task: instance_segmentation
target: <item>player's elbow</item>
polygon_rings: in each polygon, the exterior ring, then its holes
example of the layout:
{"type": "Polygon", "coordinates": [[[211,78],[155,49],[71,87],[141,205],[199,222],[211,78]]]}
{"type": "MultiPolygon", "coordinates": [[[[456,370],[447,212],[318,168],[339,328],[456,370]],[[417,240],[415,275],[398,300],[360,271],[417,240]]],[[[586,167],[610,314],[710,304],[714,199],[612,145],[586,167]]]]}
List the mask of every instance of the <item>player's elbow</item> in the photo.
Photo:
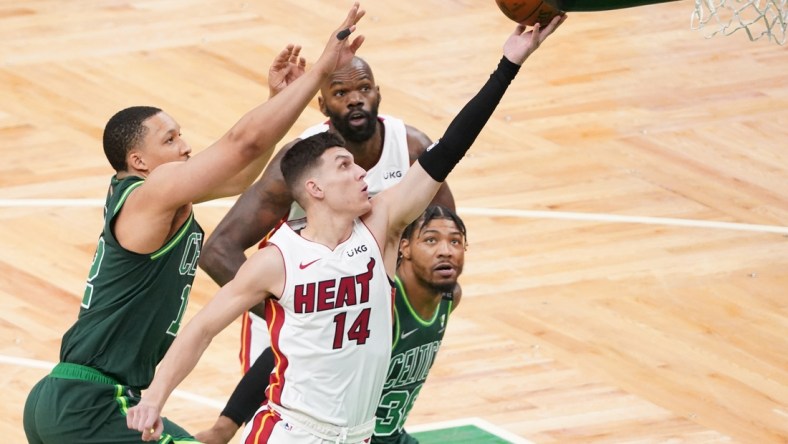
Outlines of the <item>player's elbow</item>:
{"type": "Polygon", "coordinates": [[[258,158],[268,151],[272,151],[273,148],[270,143],[266,143],[267,137],[258,131],[246,131],[236,126],[231,129],[226,133],[225,137],[231,145],[237,147],[240,156],[248,162],[258,158]]]}
{"type": "Polygon", "coordinates": [[[199,267],[205,271],[214,281],[220,284],[224,284],[223,279],[225,269],[224,265],[229,257],[230,248],[224,241],[217,240],[216,236],[210,236],[202,247],[198,263],[199,267]]]}

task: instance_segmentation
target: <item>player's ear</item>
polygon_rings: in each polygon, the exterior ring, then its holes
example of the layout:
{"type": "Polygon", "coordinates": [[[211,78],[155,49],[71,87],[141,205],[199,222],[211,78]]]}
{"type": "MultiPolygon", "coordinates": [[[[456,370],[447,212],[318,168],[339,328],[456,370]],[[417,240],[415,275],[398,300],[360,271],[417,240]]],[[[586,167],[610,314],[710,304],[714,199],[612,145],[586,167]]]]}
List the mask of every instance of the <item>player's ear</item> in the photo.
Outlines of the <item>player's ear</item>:
{"type": "Polygon", "coordinates": [[[328,117],[327,109],[325,101],[322,96],[323,95],[319,95],[318,98],[319,109],[324,116],[328,117]]]}
{"type": "Polygon", "coordinates": [[[145,161],[141,153],[136,150],[131,150],[127,155],[127,169],[132,170],[146,171],[148,169],[145,161]]]}
{"type": "Polygon", "coordinates": [[[410,248],[410,243],[409,239],[405,238],[400,239],[399,251],[401,256],[405,259],[410,259],[411,255],[410,248]]]}
{"type": "Polygon", "coordinates": [[[321,199],[325,196],[323,191],[315,179],[310,179],[305,182],[305,187],[308,194],[318,199],[321,199]]]}

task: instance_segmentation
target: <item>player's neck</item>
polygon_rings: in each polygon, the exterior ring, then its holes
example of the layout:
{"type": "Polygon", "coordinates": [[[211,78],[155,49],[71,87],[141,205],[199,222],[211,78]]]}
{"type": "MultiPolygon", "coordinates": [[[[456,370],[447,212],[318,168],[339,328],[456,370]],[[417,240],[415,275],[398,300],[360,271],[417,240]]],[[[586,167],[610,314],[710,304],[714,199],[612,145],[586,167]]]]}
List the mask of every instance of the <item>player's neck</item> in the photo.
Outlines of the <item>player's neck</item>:
{"type": "Polygon", "coordinates": [[[418,316],[425,321],[432,319],[439,305],[442,298],[442,293],[436,292],[432,287],[422,284],[420,280],[407,270],[400,269],[397,273],[405,291],[405,295],[410,305],[418,316]]]}
{"type": "Polygon", "coordinates": [[[122,180],[128,177],[139,177],[143,179],[144,179],[148,176],[147,175],[141,172],[134,170],[130,171],[122,171],[116,172],[115,177],[118,180],[122,180]]]}
{"type": "Polygon", "coordinates": [[[353,229],[353,217],[343,215],[329,214],[327,212],[312,210],[307,216],[307,226],[301,230],[300,235],[305,239],[323,245],[332,250],[350,237],[353,229]]]}

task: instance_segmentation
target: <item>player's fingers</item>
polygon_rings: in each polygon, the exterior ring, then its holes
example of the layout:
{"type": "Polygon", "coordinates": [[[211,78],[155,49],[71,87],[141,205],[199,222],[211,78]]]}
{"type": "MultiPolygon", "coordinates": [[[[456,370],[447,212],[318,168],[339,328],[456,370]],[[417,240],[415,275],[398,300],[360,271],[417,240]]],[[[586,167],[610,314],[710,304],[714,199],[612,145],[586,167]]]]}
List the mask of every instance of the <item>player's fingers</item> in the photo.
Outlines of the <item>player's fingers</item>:
{"type": "Polygon", "coordinates": [[[355,29],[355,24],[357,24],[361,18],[365,15],[366,11],[360,8],[358,2],[355,2],[348,14],[340,29],[337,33],[336,36],[338,40],[343,40],[352,33],[355,29]]]}
{"type": "Polygon", "coordinates": [[[533,25],[533,28],[530,36],[531,44],[534,49],[537,48],[541,40],[540,39],[541,24],[538,22],[533,25]]]}
{"type": "Polygon", "coordinates": [[[158,441],[163,431],[163,424],[158,416],[157,418],[151,420],[150,418],[144,422],[142,429],[142,441],[158,441]]]}
{"type": "Polygon", "coordinates": [[[349,27],[357,22],[357,16],[359,12],[360,7],[359,2],[354,2],[349,11],[340,29],[344,29],[349,27]]]}
{"type": "Polygon", "coordinates": [[[127,418],[127,426],[129,429],[136,430],[136,425],[135,420],[136,416],[136,412],[134,408],[128,410],[126,418],[127,418]]]}
{"type": "Polygon", "coordinates": [[[127,413],[127,426],[131,429],[136,430],[142,432],[144,429],[144,416],[139,408],[131,408],[127,413]]]}
{"type": "Polygon", "coordinates": [[[519,23],[516,27],[512,35],[517,36],[522,36],[526,29],[526,25],[519,23]]]}
{"type": "Polygon", "coordinates": [[[282,66],[287,64],[293,49],[294,45],[288,44],[285,48],[281,50],[279,54],[274,58],[273,66],[277,68],[281,68],[282,66]]]}
{"type": "Polygon", "coordinates": [[[295,48],[292,49],[289,54],[288,61],[289,63],[293,64],[297,63],[299,50],[295,48]]]}
{"type": "Polygon", "coordinates": [[[356,29],[355,25],[351,25],[350,27],[340,30],[336,35],[337,40],[342,41],[346,39],[356,29]]]}
{"type": "Polygon", "coordinates": [[[352,42],[350,46],[350,51],[355,54],[358,49],[363,43],[365,41],[365,37],[362,35],[358,35],[352,42]]]}
{"type": "Polygon", "coordinates": [[[360,20],[361,18],[365,16],[366,12],[365,10],[361,9],[357,12],[354,22],[353,23],[353,24],[357,24],[360,20]]]}
{"type": "Polygon", "coordinates": [[[559,14],[553,18],[550,22],[541,33],[542,35],[542,41],[548,36],[553,33],[553,31],[563,23],[567,18],[566,14],[559,14]]]}

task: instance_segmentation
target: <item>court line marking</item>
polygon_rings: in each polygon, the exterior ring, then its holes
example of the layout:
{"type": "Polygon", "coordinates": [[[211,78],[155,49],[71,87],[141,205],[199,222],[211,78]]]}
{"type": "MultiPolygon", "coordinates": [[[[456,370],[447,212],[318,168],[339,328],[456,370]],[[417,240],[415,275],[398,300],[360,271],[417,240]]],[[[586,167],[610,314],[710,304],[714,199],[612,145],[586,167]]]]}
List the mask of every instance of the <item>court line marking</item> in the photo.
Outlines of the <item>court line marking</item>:
{"type": "MultiPolygon", "coordinates": [[[[23,367],[39,369],[50,371],[55,365],[55,363],[47,361],[25,358],[4,355],[0,355],[0,364],[5,364],[23,367]]],[[[172,396],[185,400],[205,405],[220,411],[224,408],[225,403],[200,395],[186,391],[177,389],[173,391],[172,396]]]]}
{"type": "MultiPolygon", "coordinates": [[[[466,207],[457,207],[457,213],[463,215],[524,218],[539,219],[554,219],[592,222],[640,224],[706,228],[781,234],[788,235],[788,227],[771,225],[765,225],[729,222],[657,217],[621,215],[598,213],[586,213],[555,211],[547,211],[466,207]]],[[[0,207],[12,208],[17,207],[103,207],[104,201],[99,199],[16,199],[0,198],[0,207]]],[[[212,207],[229,208],[234,204],[234,200],[221,199],[197,204],[202,207],[212,207]]]]}
{"type": "MultiPolygon", "coordinates": [[[[445,428],[458,427],[466,425],[473,425],[491,434],[507,440],[514,444],[535,444],[529,441],[478,417],[472,417],[447,421],[423,424],[406,428],[410,432],[426,432],[445,428]]],[[[12,365],[22,367],[40,369],[50,371],[55,365],[55,363],[41,360],[3,355],[0,355],[0,364],[12,365]]],[[[177,389],[173,391],[172,396],[178,398],[207,406],[220,411],[224,408],[225,404],[211,398],[182,390],[177,389]]]]}
{"type": "MultiPolygon", "coordinates": [[[[482,216],[569,220],[578,221],[614,223],[627,223],[735,230],[788,235],[788,227],[727,222],[657,217],[619,215],[598,213],[580,213],[572,212],[458,207],[456,212],[463,214],[482,216]]],[[[407,428],[411,432],[428,431],[442,428],[472,425],[517,444],[534,444],[480,418],[468,418],[455,420],[421,425],[407,428]]],[[[0,207],[103,207],[104,201],[100,199],[8,199],[0,198],[0,207]]],[[[51,369],[55,364],[48,362],[0,355],[0,363],[22,366],[32,368],[51,369]]],[[[172,395],[179,398],[222,410],[224,403],[196,394],[176,389],[172,395]]],[[[197,204],[206,207],[230,208],[235,202],[231,200],[221,199],[213,201],[197,204]]]]}
{"type": "Polygon", "coordinates": [[[533,442],[520,437],[481,418],[474,417],[459,419],[418,425],[405,427],[408,433],[412,433],[427,432],[441,429],[454,428],[470,425],[474,426],[496,436],[504,439],[514,444],[534,444],[533,442]]]}

